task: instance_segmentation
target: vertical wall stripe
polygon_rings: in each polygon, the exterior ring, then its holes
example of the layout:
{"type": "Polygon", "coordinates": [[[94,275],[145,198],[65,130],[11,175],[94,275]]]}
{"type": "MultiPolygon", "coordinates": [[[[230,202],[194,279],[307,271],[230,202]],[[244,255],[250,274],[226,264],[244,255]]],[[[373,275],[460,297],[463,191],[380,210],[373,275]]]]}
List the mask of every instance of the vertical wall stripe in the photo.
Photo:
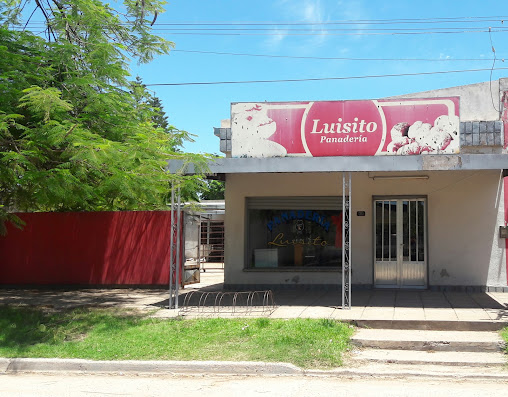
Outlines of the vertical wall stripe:
{"type": "Polygon", "coordinates": [[[504,127],[504,144],[503,146],[505,150],[505,152],[508,147],[508,91],[504,91],[501,100],[501,104],[502,108],[500,109],[501,113],[501,120],[503,121],[504,127]]]}
{"type": "MultiPolygon", "coordinates": [[[[501,119],[504,125],[503,127],[504,129],[504,152],[506,153],[508,146],[508,91],[504,91],[502,95],[501,102],[502,109],[501,110],[501,119]]],[[[504,206],[505,226],[508,225],[508,177],[504,177],[504,189],[503,193],[504,201],[504,206]]],[[[508,283],[508,239],[505,239],[505,244],[506,249],[505,251],[506,263],[507,285],[508,283]]]]}
{"type": "MultiPolygon", "coordinates": [[[[508,225],[508,177],[504,177],[503,189],[504,205],[504,218],[505,226],[508,225]]],[[[508,239],[505,239],[505,256],[506,266],[507,282],[507,286],[508,284],[508,239]]]]}

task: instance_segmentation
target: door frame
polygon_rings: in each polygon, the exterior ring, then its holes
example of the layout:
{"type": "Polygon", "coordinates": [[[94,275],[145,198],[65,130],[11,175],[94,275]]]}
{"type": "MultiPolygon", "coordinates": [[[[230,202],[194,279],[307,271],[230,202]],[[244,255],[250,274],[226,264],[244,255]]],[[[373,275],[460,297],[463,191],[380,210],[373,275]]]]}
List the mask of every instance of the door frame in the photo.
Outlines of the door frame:
{"type": "MultiPolygon", "coordinates": [[[[421,289],[429,289],[429,238],[428,215],[428,195],[372,195],[372,223],[371,228],[372,243],[372,284],[374,288],[385,289],[406,289],[410,290],[421,289]],[[400,283],[399,276],[400,278],[399,271],[402,264],[402,258],[397,258],[397,284],[384,286],[382,285],[376,285],[375,273],[376,267],[376,205],[375,207],[376,201],[406,200],[410,200],[419,199],[424,201],[424,206],[425,210],[424,217],[424,239],[425,245],[424,249],[425,275],[424,280],[426,285],[420,286],[405,286],[400,283]]],[[[397,255],[400,256],[400,248],[397,244],[397,255]]]]}

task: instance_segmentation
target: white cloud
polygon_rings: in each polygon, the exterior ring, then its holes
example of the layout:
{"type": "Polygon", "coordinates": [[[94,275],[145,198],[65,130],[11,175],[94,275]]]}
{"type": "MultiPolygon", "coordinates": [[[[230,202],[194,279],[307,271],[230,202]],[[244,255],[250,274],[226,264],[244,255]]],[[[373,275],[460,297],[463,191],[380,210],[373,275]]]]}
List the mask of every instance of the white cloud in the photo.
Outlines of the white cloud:
{"type": "Polygon", "coordinates": [[[287,30],[276,30],[274,34],[268,38],[265,42],[265,44],[269,49],[273,50],[279,48],[279,47],[283,41],[287,36],[287,30]]]}
{"type": "Polygon", "coordinates": [[[289,45],[293,50],[299,50],[303,53],[312,52],[313,47],[321,47],[328,44],[339,43],[341,47],[346,47],[348,43],[357,42],[363,36],[355,35],[340,36],[340,35],[326,34],[329,29],[338,29],[342,27],[354,28],[356,32],[361,33],[369,24],[360,22],[354,25],[327,25],[323,23],[341,20],[356,20],[369,19],[371,6],[363,0],[338,0],[333,1],[327,0],[275,0],[272,6],[274,11],[271,20],[292,22],[317,23],[317,25],[307,25],[279,26],[280,30],[274,35],[264,41],[265,46],[273,51],[289,45]],[[306,33],[312,33],[312,35],[299,35],[291,33],[300,33],[291,29],[306,28],[306,33]]]}
{"type": "Polygon", "coordinates": [[[301,11],[302,16],[302,20],[308,22],[323,22],[323,9],[320,1],[314,1],[306,0],[302,6],[301,11]]]}
{"type": "MultiPolygon", "coordinates": [[[[283,18],[276,18],[280,21],[284,20],[290,22],[320,23],[325,22],[324,9],[321,0],[279,0],[274,5],[279,15],[283,15],[283,18]]],[[[289,36],[290,31],[281,27],[281,29],[277,30],[276,34],[265,41],[266,46],[273,50],[282,45],[285,39],[289,37],[308,37],[306,36],[289,36]]],[[[308,40],[304,40],[304,46],[317,45],[325,40],[327,36],[321,35],[317,35],[308,40]]],[[[319,33],[323,32],[323,25],[306,25],[298,26],[296,25],[291,28],[307,28],[311,29],[311,33],[319,33]]]]}
{"type": "MultiPolygon", "coordinates": [[[[368,19],[366,16],[365,8],[362,0],[354,0],[344,1],[340,0],[337,5],[337,9],[341,12],[337,19],[352,20],[356,21],[368,19]]],[[[363,33],[365,29],[369,26],[367,23],[358,23],[354,25],[348,25],[348,27],[355,29],[355,33],[363,33]]],[[[358,35],[353,35],[348,38],[355,40],[359,40],[362,36],[358,35]]]]}

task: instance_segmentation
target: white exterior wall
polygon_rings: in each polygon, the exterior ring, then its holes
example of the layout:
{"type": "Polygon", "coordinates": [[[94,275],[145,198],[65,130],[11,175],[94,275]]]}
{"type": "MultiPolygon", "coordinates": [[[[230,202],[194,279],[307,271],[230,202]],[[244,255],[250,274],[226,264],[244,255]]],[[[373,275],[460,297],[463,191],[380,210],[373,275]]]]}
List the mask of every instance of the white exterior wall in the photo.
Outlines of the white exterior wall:
{"type": "Polygon", "coordinates": [[[500,100],[508,82],[507,78],[498,80],[494,80],[491,82],[484,82],[475,84],[445,88],[429,91],[408,94],[389,98],[389,99],[420,98],[432,98],[456,96],[460,96],[460,121],[500,120],[500,111],[503,107],[500,100]]]}
{"type": "MultiPolygon", "coordinates": [[[[372,285],[373,278],[373,196],[414,195],[427,197],[428,213],[428,272],[429,286],[506,286],[505,239],[498,239],[498,229],[504,222],[503,187],[500,171],[434,171],[419,173],[430,176],[428,180],[372,180],[372,175],[403,175],[403,173],[353,173],[352,188],[352,283],[372,285]],[[355,211],[365,211],[366,216],[358,217],[355,211]]],[[[337,173],[260,174],[228,174],[226,183],[225,252],[225,284],[234,285],[259,284],[340,284],[341,277],[338,271],[290,271],[244,270],[246,218],[245,198],[261,196],[342,196],[342,175],[337,173]]]]}

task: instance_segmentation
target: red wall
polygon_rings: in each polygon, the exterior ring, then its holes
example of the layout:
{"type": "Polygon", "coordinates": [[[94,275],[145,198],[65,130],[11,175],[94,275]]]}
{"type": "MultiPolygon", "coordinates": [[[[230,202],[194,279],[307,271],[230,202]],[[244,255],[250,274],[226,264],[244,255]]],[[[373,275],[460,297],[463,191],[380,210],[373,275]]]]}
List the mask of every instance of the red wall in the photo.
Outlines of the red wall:
{"type": "Polygon", "coordinates": [[[0,285],[21,285],[25,284],[56,285],[167,285],[169,281],[169,259],[171,214],[168,210],[155,212],[102,212],[80,213],[29,213],[17,214],[27,223],[22,231],[9,225],[7,237],[0,236],[0,285]]]}

